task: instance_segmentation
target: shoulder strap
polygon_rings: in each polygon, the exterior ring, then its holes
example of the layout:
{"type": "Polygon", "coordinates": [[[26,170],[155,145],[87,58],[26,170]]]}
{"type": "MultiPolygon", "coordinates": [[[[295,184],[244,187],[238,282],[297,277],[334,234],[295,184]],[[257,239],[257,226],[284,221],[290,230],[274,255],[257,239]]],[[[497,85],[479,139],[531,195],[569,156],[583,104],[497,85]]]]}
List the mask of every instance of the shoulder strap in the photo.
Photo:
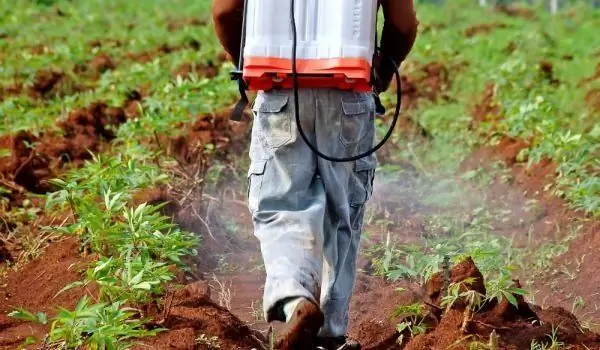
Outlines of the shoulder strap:
{"type": "Polygon", "coordinates": [[[247,12],[248,0],[244,0],[242,28],[240,47],[240,53],[238,66],[236,71],[231,72],[231,80],[238,80],[238,89],[240,94],[240,98],[233,109],[231,113],[230,120],[237,121],[241,121],[245,108],[249,105],[249,100],[246,93],[247,87],[246,83],[243,79],[243,63],[244,51],[246,35],[246,20],[247,12]]]}

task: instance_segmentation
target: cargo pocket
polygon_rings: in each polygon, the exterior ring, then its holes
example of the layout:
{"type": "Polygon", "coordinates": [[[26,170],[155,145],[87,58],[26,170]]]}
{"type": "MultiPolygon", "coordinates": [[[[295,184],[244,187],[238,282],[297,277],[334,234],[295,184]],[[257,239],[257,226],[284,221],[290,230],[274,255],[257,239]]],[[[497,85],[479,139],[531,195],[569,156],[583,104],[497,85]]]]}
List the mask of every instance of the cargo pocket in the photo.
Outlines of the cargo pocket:
{"type": "Polygon", "coordinates": [[[352,194],[350,203],[352,207],[358,207],[362,206],[371,198],[373,191],[373,185],[375,172],[378,162],[375,155],[371,155],[355,161],[354,178],[352,190],[352,194]]]}
{"type": "Polygon", "coordinates": [[[363,223],[365,209],[365,205],[371,197],[373,192],[373,186],[376,168],[378,163],[375,155],[370,155],[370,156],[360,159],[355,162],[354,175],[351,188],[350,213],[351,226],[353,233],[359,231],[363,223]]]}
{"type": "Polygon", "coordinates": [[[263,178],[266,167],[266,160],[261,160],[252,162],[248,171],[247,177],[248,183],[247,190],[248,204],[249,208],[252,212],[258,209],[260,194],[262,186],[263,178]]]}
{"type": "Polygon", "coordinates": [[[342,101],[341,129],[340,134],[340,141],[345,147],[349,147],[358,145],[360,141],[368,135],[374,127],[374,119],[375,115],[374,102],[369,98],[363,98],[359,99],[350,99],[342,101]]]}
{"type": "Polygon", "coordinates": [[[263,93],[258,95],[253,107],[255,118],[259,125],[260,135],[264,140],[267,146],[273,148],[278,148],[287,144],[292,139],[291,118],[288,106],[288,95],[263,93]]]}

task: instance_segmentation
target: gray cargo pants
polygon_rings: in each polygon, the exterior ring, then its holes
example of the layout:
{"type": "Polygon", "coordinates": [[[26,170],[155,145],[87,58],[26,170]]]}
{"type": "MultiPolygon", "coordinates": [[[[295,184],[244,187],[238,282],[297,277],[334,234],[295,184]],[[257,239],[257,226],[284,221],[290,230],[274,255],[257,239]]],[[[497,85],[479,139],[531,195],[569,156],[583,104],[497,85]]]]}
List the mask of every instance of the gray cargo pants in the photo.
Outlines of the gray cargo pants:
{"type": "MultiPolygon", "coordinates": [[[[318,303],[325,316],[325,323],[320,332],[320,336],[329,337],[344,336],[347,330],[349,301],[354,289],[357,259],[366,203],[372,194],[374,174],[378,160],[374,154],[354,162],[337,163],[324,160],[311,151],[297,130],[291,89],[259,93],[253,105],[254,118],[250,150],[251,165],[248,174],[248,188],[249,210],[252,215],[255,235],[259,240],[266,271],[263,305],[267,321],[286,321],[282,305],[291,298],[303,297],[318,303]]],[[[356,155],[364,152],[373,146],[375,139],[375,104],[372,94],[329,89],[301,89],[299,93],[301,125],[308,139],[324,154],[339,158],[356,155]]]]}

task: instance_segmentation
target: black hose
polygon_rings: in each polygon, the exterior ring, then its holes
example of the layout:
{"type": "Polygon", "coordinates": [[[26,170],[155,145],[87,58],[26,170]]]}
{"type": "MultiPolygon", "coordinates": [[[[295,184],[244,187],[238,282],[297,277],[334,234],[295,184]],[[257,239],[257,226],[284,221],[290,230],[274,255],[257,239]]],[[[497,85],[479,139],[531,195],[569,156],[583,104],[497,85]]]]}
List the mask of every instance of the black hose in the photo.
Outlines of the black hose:
{"type": "Polygon", "coordinates": [[[299,106],[298,101],[299,97],[298,90],[298,82],[296,62],[297,50],[297,34],[295,16],[295,0],[291,0],[290,14],[293,39],[292,54],[292,74],[293,84],[294,104],[295,118],[299,133],[305,142],[313,152],[323,159],[334,162],[348,162],[357,160],[368,156],[375,152],[379,149],[386,143],[393,132],[399,116],[401,107],[401,80],[398,65],[388,56],[389,63],[393,65],[395,69],[395,76],[397,87],[397,101],[394,116],[390,128],[382,140],[375,146],[369,150],[361,154],[354,156],[342,158],[336,158],[328,156],[320,152],[307,138],[301,126],[299,115],[299,106]]]}

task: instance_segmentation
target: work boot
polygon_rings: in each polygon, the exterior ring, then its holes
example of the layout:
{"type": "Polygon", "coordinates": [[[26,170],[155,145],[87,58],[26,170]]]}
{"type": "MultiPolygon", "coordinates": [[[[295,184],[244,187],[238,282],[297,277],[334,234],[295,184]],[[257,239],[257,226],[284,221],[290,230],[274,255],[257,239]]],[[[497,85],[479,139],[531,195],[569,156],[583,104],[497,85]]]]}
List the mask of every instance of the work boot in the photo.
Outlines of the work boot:
{"type": "Polygon", "coordinates": [[[324,322],[324,315],[317,305],[306,299],[302,299],[297,305],[289,319],[275,340],[275,349],[282,350],[308,350],[314,348],[317,335],[324,322]]]}
{"type": "Polygon", "coordinates": [[[318,350],[361,350],[361,346],[358,342],[351,340],[346,337],[337,337],[333,338],[317,338],[317,342],[316,342],[318,350]]]}

